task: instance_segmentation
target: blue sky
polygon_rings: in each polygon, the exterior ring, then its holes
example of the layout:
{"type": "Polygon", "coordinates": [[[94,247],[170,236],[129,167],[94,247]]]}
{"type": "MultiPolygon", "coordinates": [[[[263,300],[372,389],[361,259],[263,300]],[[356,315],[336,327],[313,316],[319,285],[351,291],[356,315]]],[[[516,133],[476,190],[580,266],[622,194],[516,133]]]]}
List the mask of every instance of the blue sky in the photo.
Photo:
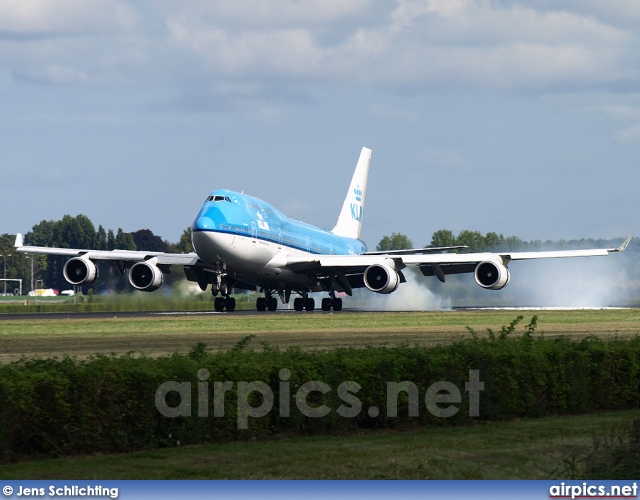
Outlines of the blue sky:
{"type": "Polygon", "coordinates": [[[148,228],[170,241],[177,241],[210,191],[219,188],[237,189],[269,201],[290,216],[325,227],[333,228],[362,145],[373,150],[362,237],[371,248],[391,231],[406,233],[417,247],[428,243],[437,229],[490,231],[530,239],[616,237],[638,232],[638,193],[640,166],[640,4],[633,0],[501,1],[251,0],[239,1],[3,0],[0,7],[0,193],[3,207],[0,233],[26,232],[40,220],[84,213],[97,225],[129,231],[148,228]]]}

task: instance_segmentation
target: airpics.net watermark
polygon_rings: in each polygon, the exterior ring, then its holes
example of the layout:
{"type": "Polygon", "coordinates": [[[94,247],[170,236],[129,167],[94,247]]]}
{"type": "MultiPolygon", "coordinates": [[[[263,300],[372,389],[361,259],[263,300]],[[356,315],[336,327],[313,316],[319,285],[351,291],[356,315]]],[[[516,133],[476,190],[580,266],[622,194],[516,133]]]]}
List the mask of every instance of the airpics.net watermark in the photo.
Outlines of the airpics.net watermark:
{"type": "MultiPolygon", "coordinates": [[[[213,392],[213,417],[225,417],[226,394],[235,390],[237,409],[237,429],[248,429],[249,418],[262,418],[274,409],[275,401],[274,392],[268,384],[262,381],[245,382],[219,381],[209,382],[209,370],[202,368],[197,373],[197,417],[210,417],[210,393],[213,392]],[[257,400],[260,404],[252,405],[257,400]],[[261,396],[256,398],[255,392],[261,396]]],[[[279,380],[277,409],[279,417],[290,418],[292,400],[299,412],[306,417],[321,418],[330,414],[333,410],[325,404],[314,406],[309,400],[318,398],[312,393],[327,394],[334,390],[327,383],[320,381],[309,381],[298,386],[293,395],[290,381],[291,371],[283,367],[279,372],[279,380]]],[[[192,392],[192,382],[167,381],[159,386],[155,395],[155,406],[164,417],[193,417],[192,392]],[[167,395],[176,392],[180,402],[172,406],[167,401],[167,395]]],[[[424,403],[427,410],[435,417],[446,418],[456,415],[463,400],[461,389],[450,381],[437,381],[429,386],[424,395],[424,403]]],[[[404,395],[409,417],[418,417],[420,410],[420,396],[418,386],[411,381],[393,382],[386,382],[386,417],[398,417],[399,398],[404,395]]],[[[336,393],[342,404],[334,411],[342,417],[351,418],[359,416],[363,410],[362,401],[356,396],[362,386],[354,381],[344,381],[337,386],[336,393]]],[[[480,392],[484,390],[484,382],[480,381],[479,370],[469,370],[469,380],[464,383],[464,390],[467,394],[469,417],[479,417],[480,392]]],[[[380,409],[376,406],[369,406],[366,411],[370,418],[379,417],[380,409]]]]}

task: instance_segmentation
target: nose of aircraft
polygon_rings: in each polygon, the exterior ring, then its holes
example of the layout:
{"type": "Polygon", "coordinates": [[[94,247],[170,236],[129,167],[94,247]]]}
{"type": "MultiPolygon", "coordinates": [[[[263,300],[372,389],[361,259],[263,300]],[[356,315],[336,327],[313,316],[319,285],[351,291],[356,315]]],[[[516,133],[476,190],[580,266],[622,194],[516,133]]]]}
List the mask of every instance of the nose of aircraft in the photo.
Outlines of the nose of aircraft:
{"type": "Polygon", "coordinates": [[[209,230],[215,229],[215,225],[211,218],[204,215],[199,214],[194,221],[192,229],[196,231],[209,230]]]}

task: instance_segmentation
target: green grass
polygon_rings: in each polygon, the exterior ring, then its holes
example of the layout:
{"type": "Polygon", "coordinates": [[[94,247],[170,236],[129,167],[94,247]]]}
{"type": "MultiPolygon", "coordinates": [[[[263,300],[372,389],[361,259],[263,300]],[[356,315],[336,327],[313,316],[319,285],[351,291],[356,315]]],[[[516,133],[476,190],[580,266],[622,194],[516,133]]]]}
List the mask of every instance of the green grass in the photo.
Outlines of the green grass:
{"type": "MultiPolygon", "coordinates": [[[[119,312],[142,311],[172,311],[176,310],[195,311],[213,311],[213,297],[209,294],[198,294],[194,295],[174,293],[160,293],[132,292],[109,295],[96,295],[90,294],[73,297],[60,296],[54,297],[35,297],[31,296],[11,297],[0,297],[0,314],[39,313],[66,312],[119,312]]],[[[237,302],[236,306],[238,310],[255,308],[255,295],[239,294],[234,295],[237,302]]]]}
{"type": "MultiPolygon", "coordinates": [[[[228,314],[209,316],[161,316],[149,318],[118,318],[116,312],[112,318],[76,319],[71,315],[66,319],[52,319],[45,316],[41,319],[31,320],[15,320],[4,318],[0,336],[29,335],[53,335],[83,333],[98,335],[141,333],[197,333],[213,329],[220,333],[231,333],[235,332],[254,333],[273,331],[338,331],[371,330],[382,331],[423,330],[438,328],[466,333],[466,326],[471,326],[482,334],[486,328],[499,328],[510,323],[518,313],[511,311],[444,311],[440,312],[426,312],[380,313],[372,312],[333,314],[270,314],[247,316],[228,314]]],[[[606,310],[540,311],[521,313],[525,315],[524,325],[534,315],[538,316],[539,331],[551,325],[568,327],[572,330],[584,329],[584,333],[598,333],[598,329],[614,325],[621,331],[640,333],[640,310],[630,309],[612,309],[606,310]]]]}
{"type": "Polygon", "coordinates": [[[355,436],[291,437],[264,441],[181,447],[132,453],[30,461],[0,466],[0,479],[548,479],[552,477],[580,477],[580,463],[593,450],[594,436],[609,435],[640,416],[638,410],[587,415],[482,423],[471,427],[429,428],[399,431],[365,432],[355,436]]]}
{"type": "Polygon", "coordinates": [[[342,347],[389,346],[401,344],[425,346],[452,342],[470,337],[469,326],[480,336],[486,336],[488,327],[499,333],[502,326],[510,324],[519,313],[525,317],[514,333],[520,335],[533,316],[539,316],[535,334],[550,337],[566,336],[577,340],[594,334],[603,339],[630,337],[640,334],[640,309],[607,309],[596,310],[529,311],[525,312],[484,310],[480,311],[395,312],[291,313],[240,315],[226,313],[211,315],[163,315],[141,318],[120,318],[116,312],[110,318],[76,318],[71,314],[65,319],[50,318],[43,314],[41,319],[20,320],[5,316],[0,321],[0,363],[16,360],[22,357],[62,357],[66,355],[84,357],[96,354],[139,352],[154,356],[189,351],[197,342],[203,342],[212,350],[230,349],[246,335],[255,335],[252,345],[259,349],[262,343],[277,348],[297,347],[307,350],[326,350],[342,347]]]}

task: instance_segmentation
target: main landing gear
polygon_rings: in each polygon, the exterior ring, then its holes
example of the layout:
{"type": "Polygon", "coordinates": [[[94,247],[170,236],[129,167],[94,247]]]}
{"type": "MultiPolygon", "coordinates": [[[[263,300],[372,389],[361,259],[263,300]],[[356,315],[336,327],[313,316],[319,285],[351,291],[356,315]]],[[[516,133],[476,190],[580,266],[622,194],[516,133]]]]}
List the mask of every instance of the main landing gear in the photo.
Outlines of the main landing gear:
{"type": "Polygon", "coordinates": [[[306,294],[302,297],[298,297],[294,299],[294,311],[300,311],[305,310],[310,312],[314,311],[315,307],[315,301],[313,298],[309,298],[306,294]]]}
{"type": "MultiPolygon", "coordinates": [[[[259,297],[256,302],[256,309],[259,311],[276,311],[277,307],[277,298],[272,295],[273,291],[269,289],[263,289],[265,296],[263,297],[259,297]]],[[[290,294],[290,291],[286,291],[280,293],[283,302],[288,302],[290,294]]]]}
{"type": "Polygon", "coordinates": [[[268,294],[264,297],[259,297],[256,302],[256,307],[258,311],[267,311],[265,310],[274,311],[277,309],[277,299],[268,294]]]}
{"type": "Polygon", "coordinates": [[[331,297],[323,298],[321,306],[322,310],[327,312],[332,309],[337,312],[342,311],[343,304],[341,298],[331,297]]]}
{"type": "MultiPolygon", "coordinates": [[[[256,309],[259,311],[275,311],[277,308],[277,300],[272,294],[272,290],[265,290],[265,297],[259,297],[256,302],[256,309]]],[[[302,293],[301,296],[294,299],[293,304],[295,311],[305,311],[313,312],[316,306],[314,298],[309,297],[307,293],[302,293]]],[[[342,310],[342,298],[335,298],[335,292],[330,292],[330,297],[323,298],[321,305],[323,311],[331,311],[332,309],[337,312],[342,310]]],[[[289,291],[285,291],[280,293],[283,303],[289,303],[289,291]]]]}

